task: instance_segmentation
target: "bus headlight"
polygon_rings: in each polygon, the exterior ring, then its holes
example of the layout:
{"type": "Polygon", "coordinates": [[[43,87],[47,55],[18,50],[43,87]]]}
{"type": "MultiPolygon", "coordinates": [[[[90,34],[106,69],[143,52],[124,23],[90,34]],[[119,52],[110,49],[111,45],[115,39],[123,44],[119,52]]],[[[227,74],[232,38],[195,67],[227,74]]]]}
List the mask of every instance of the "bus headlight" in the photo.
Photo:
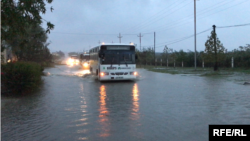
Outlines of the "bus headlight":
{"type": "Polygon", "coordinates": [[[107,72],[101,72],[100,75],[101,76],[109,75],[109,73],[107,72]]]}
{"type": "Polygon", "coordinates": [[[130,76],[131,75],[137,76],[139,74],[136,72],[130,72],[130,76]]]}
{"type": "Polygon", "coordinates": [[[100,76],[104,76],[104,72],[102,72],[101,71],[100,76]]]}
{"type": "Polygon", "coordinates": [[[84,63],[84,67],[88,67],[88,63],[84,63]]]}

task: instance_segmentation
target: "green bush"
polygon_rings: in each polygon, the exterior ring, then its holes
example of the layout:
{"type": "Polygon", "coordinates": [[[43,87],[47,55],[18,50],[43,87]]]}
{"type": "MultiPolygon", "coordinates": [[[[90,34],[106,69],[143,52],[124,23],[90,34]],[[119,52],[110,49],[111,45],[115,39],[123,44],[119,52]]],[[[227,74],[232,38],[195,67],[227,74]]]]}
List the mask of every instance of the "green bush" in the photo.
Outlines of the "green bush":
{"type": "Polygon", "coordinates": [[[36,63],[30,62],[17,62],[13,63],[8,63],[4,65],[2,65],[1,70],[3,74],[1,75],[2,77],[2,82],[6,88],[7,89],[11,91],[19,93],[23,93],[29,91],[31,91],[38,87],[41,81],[42,69],[40,65],[36,63]]]}

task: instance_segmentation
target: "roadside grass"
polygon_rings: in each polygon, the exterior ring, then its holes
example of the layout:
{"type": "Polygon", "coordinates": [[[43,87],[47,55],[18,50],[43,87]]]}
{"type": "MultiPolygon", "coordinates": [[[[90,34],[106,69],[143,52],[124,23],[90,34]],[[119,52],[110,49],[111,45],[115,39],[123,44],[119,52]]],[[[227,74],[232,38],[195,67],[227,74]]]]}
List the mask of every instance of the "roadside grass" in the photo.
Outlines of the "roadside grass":
{"type": "Polygon", "coordinates": [[[157,66],[144,66],[138,65],[137,68],[142,68],[146,69],[150,71],[163,73],[176,74],[190,74],[204,76],[224,76],[238,74],[250,74],[250,68],[219,68],[219,70],[217,71],[213,71],[213,68],[205,68],[197,67],[196,70],[192,67],[175,67],[157,66]]]}

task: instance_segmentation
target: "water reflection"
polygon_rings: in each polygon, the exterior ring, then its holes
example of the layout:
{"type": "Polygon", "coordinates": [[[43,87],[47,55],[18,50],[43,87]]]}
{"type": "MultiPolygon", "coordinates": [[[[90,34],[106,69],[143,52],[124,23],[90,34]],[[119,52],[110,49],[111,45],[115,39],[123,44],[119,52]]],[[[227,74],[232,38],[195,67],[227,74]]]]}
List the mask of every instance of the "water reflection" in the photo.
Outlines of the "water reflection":
{"type": "Polygon", "coordinates": [[[76,71],[75,74],[80,77],[84,76],[91,73],[90,72],[89,70],[79,70],[81,71],[76,71]]]}
{"type": "Polygon", "coordinates": [[[133,102],[132,105],[133,103],[132,111],[131,115],[132,113],[132,119],[134,120],[138,120],[139,118],[139,113],[138,115],[139,107],[139,101],[138,103],[139,99],[139,93],[137,84],[135,83],[133,87],[132,94],[133,98],[133,102]]]}
{"type": "Polygon", "coordinates": [[[100,94],[99,99],[100,97],[99,104],[100,104],[99,111],[99,119],[98,121],[101,125],[101,133],[98,135],[101,137],[106,137],[110,136],[109,118],[108,117],[109,113],[108,109],[106,105],[106,97],[107,97],[106,93],[106,89],[104,85],[101,85],[100,90],[100,94]]]}
{"type": "MultiPolygon", "coordinates": [[[[87,111],[88,113],[87,109],[87,105],[85,96],[84,95],[80,97],[81,99],[81,103],[80,108],[82,113],[83,113],[81,117],[81,119],[77,120],[78,124],[76,124],[76,127],[82,127],[78,129],[77,132],[77,133],[81,135],[78,140],[87,140],[88,138],[84,136],[87,132],[89,132],[88,128],[87,130],[85,126],[88,125],[88,116],[87,111]]],[[[80,86],[80,92],[84,93],[83,92],[84,88],[82,84],[78,85],[80,86]]]]}

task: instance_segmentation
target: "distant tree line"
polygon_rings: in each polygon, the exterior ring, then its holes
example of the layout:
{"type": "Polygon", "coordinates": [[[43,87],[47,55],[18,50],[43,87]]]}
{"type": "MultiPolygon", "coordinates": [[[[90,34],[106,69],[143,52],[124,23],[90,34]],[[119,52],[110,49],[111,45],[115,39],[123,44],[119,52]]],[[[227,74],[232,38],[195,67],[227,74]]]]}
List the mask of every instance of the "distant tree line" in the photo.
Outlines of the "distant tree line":
{"type": "MultiPolygon", "coordinates": [[[[218,66],[223,67],[231,67],[232,61],[233,59],[234,65],[233,63],[234,67],[241,67],[250,68],[250,44],[246,44],[246,46],[239,46],[239,48],[232,51],[227,51],[222,43],[217,36],[214,29],[214,32],[213,30],[205,43],[205,49],[204,51],[196,52],[196,63],[197,67],[214,67],[215,72],[216,71],[218,66]]],[[[154,51],[153,47],[143,48],[143,50],[141,51],[137,50],[138,59],[137,63],[140,65],[154,65],[159,66],[182,67],[194,67],[194,63],[195,59],[194,60],[195,53],[192,51],[188,50],[188,52],[183,51],[182,49],[178,51],[172,49],[165,46],[162,53],[154,53],[154,51]]]]}
{"type": "Polygon", "coordinates": [[[53,62],[56,60],[63,59],[65,57],[65,53],[60,50],[60,51],[53,52],[52,54],[52,58],[53,62]]]}
{"type": "Polygon", "coordinates": [[[70,52],[69,51],[68,56],[76,55],[80,56],[78,52],[70,52]]]}
{"type": "MultiPolygon", "coordinates": [[[[182,67],[182,63],[184,67],[194,67],[194,52],[190,50],[186,52],[182,50],[176,51],[171,48],[168,48],[166,45],[162,53],[156,53],[155,57],[156,61],[154,59],[154,51],[152,47],[145,48],[141,51],[137,51],[138,59],[137,64],[140,65],[150,65],[165,66],[174,67],[174,65],[177,67],[182,67]]],[[[246,44],[246,46],[241,46],[238,48],[231,51],[227,51],[225,48],[223,52],[221,52],[217,53],[219,54],[218,65],[221,67],[231,67],[231,62],[233,57],[234,63],[234,67],[243,67],[250,68],[250,44],[246,44]]],[[[203,51],[201,51],[196,53],[197,59],[197,67],[202,67],[203,61],[205,67],[213,67],[214,63],[214,58],[213,54],[209,54],[207,50],[203,51]]]]}

